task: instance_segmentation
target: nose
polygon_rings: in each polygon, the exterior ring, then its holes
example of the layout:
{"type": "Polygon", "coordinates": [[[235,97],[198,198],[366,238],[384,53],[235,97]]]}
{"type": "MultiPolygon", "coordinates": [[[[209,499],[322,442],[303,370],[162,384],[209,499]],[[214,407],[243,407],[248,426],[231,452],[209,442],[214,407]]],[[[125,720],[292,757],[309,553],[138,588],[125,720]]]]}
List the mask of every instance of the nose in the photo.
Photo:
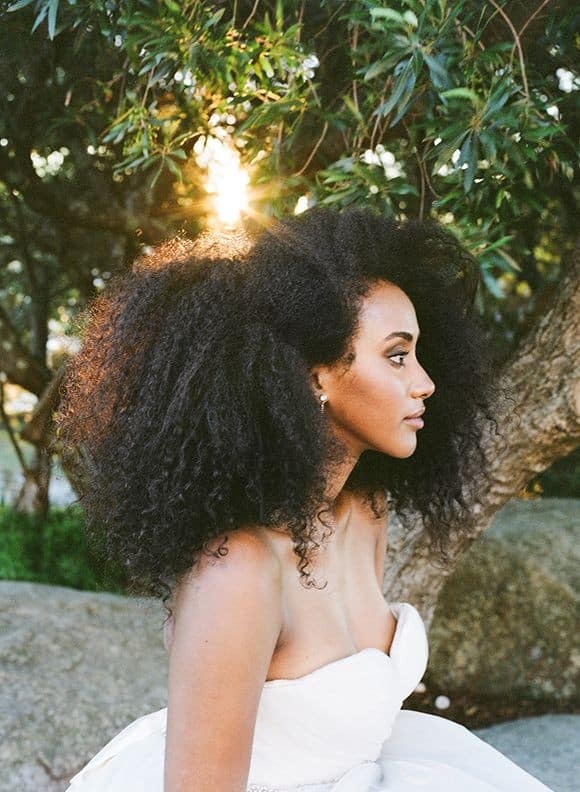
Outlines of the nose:
{"type": "Polygon", "coordinates": [[[435,384],[423,368],[419,363],[419,375],[412,389],[412,396],[415,398],[419,398],[424,400],[430,397],[435,392],[435,384]]]}

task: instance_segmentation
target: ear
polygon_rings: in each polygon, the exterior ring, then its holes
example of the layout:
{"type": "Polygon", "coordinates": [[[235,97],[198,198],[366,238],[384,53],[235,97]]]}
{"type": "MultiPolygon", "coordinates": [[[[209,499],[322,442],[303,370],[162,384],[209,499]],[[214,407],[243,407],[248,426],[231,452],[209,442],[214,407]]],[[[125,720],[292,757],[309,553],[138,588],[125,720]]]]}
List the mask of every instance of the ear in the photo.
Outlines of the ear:
{"type": "Polygon", "coordinates": [[[324,366],[314,366],[309,371],[309,384],[316,396],[325,391],[325,384],[324,366]]]}

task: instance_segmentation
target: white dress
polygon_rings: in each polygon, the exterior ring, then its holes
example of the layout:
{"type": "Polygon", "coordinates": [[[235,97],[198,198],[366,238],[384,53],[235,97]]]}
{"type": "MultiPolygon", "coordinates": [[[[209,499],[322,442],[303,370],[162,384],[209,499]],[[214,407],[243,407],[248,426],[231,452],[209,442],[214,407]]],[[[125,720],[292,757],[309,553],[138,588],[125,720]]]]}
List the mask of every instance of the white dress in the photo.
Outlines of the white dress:
{"type": "MultiPolygon", "coordinates": [[[[390,606],[398,622],[389,655],[376,648],[368,648],[325,665],[297,679],[265,681],[260,699],[254,735],[247,792],[442,792],[546,792],[549,788],[462,726],[441,717],[401,709],[402,702],[412,693],[426,670],[428,650],[425,628],[418,611],[409,603],[397,603],[390,606]]],[[[115,736],[70,782],[69,792],[163,792],[166,707],[138,718],[115,736]]]]}

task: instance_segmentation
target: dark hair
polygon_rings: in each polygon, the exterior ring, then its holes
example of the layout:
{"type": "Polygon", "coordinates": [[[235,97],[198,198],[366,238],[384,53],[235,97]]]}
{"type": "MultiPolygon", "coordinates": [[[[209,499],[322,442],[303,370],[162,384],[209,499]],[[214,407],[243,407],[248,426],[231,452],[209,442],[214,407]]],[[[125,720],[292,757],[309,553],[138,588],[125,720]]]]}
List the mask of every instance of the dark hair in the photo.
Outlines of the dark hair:
{"type": "Polygon", "coordinates": [[[467,532],[472,525],[463,490],[485,473],[486,461],[481,441],[485,419],[493,421],[493,373],[483,326],[471,306],[478,275],[477,266],[452,235],[433,222],[399,222],[367,211],[316,209],[274,225],[256,237],[249,251],[227,257],[207,257],[185,243],[166,244],[136,263],[131,271],[115,277],[87,308],[81,350],[69,361],[57,423],[60,447],[84,451],[89,471],[81,496],[90,534],[105,536],[107,557],[125,562],[131,590],[170,599],[172,583],[180,579],[214,538],[226,533],[217,553],[226,552],[227,532],[249,525],[283,526],[292,538],[302,581],[315,585],[305,571],[317,542],[315,519],[324,522],[325,465],[341,455],[309,384],[308,368],[317,363],[350,362],[361,299],[379,279],[402,287],[413,302],[421,330],[416,354],[437,386],[429,402],[429,416],[413,456],[403,460],[369,450],[361,455],[344,488],[361,493],[378,515],[375,496],[386,491],[397,513],[419,510],[429,537],[443,556],[451,522],[459,520],[467,532]]]}

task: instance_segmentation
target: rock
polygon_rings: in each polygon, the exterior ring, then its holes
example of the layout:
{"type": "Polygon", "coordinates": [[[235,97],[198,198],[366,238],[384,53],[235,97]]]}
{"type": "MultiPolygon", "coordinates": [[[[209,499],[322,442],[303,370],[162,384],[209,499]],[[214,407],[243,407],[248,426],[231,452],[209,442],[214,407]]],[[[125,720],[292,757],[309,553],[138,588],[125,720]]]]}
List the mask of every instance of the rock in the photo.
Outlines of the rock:
{"type": "Polygon", "coordinates": [[[33,583],[0,581],[0,765],[2,769],[0,792],[60,792],[66,789],[69,779],[112,737],[135,718],[166,705],[167,657],[163,644],[162,627],[163,610],[160,601],[141,598],[129,598],[113,594],[88,592],[33,583]]]}
{"type": "Polygon", "coordinates": [[[475,690],[478,698],[545,701],[577,706],[580,702],[580,511],[575,499],[512,500],[498,514],[487,532],[470,548],[446,583],[438,602],[430,634],[430,661],[426,683],[452,697],[475,690]]]}
{"type": "Polygon", "coordinates": [[[480,737],[532,774],[556,792],[578,792],[578,780],[577,769],[580,765],[580,715],[561,715],[547,715],[507,722],[474,732],[480,737]]]}

